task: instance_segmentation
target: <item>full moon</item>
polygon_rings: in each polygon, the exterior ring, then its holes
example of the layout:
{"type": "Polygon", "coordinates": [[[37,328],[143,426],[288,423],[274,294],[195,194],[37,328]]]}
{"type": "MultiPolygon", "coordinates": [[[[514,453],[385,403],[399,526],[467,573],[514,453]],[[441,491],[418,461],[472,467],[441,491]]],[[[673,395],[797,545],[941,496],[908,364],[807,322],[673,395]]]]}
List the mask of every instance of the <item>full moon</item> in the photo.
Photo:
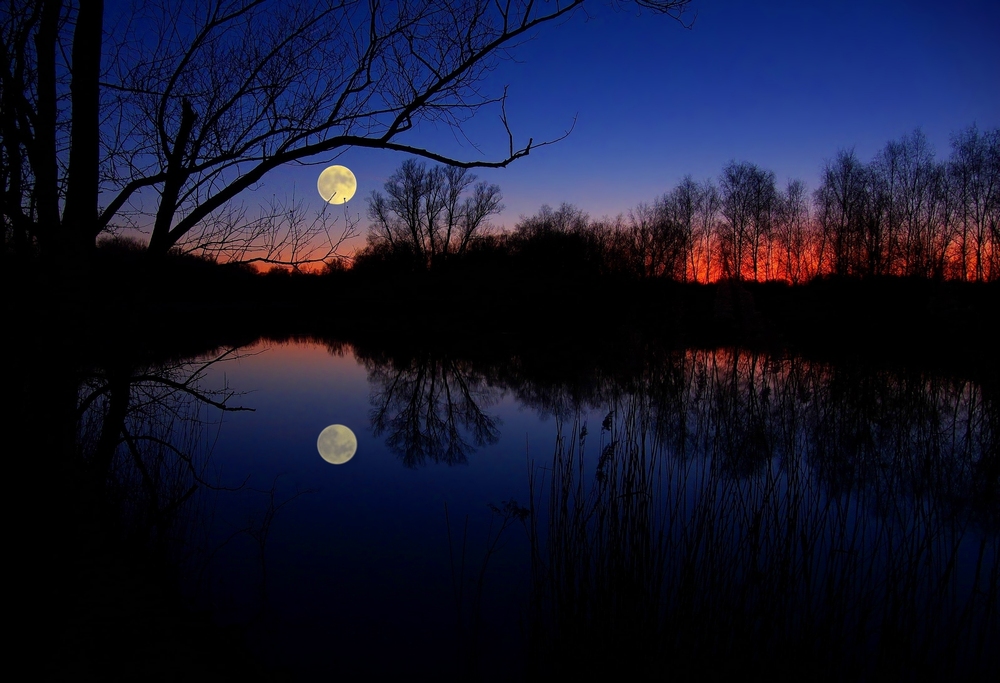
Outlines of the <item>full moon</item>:
{"type": "Polygon", "coordinates": [[[320,195],[325,201],[331,204],[344,204],[354,196],[357,186],[356,178],[349,168],[339,165],[333,165],[323,170],[317,181],[317,188],[320,195]]]}
{"type": "Polygon", "coordinates": [[[318,438],[317,444],[318,452],[326,462],[336,465],[344,464],[353,457],[357,449],[357,440],[353,431],[344,425],[334,424],[323,429],[318,438]]]}

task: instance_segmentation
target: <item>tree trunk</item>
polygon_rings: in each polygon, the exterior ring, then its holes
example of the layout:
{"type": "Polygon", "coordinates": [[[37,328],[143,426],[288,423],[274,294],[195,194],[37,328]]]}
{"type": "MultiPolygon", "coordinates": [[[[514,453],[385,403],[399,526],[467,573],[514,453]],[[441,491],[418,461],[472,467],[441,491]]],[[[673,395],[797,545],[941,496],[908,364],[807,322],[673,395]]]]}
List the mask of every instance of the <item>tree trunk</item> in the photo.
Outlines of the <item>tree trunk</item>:
{"type": "Polygon", "coordinates": [[[171,225],[178,206],[178,198],[184,183],[188,177],[188,172],[184,165],[184,156],[195,120],[197,116],[188,100],[184,99],[182,103],[182,113],[180,125],[173,149],[168,153],[166,175],[148,249],[150,255],[157,258],[166,254],[183,234],[171,230],[171,225]]]}
{"type": "Polygon", "coordinates": [[[72,125],[66,200],[63,224],[63,240],[81,253],[91,251],[95,245],[97,234],[99,171],[100,166],[99,114],[100,92],[99,85],[103,24],[103,0],[89,0],[80,4],[73,40],[72,56],[73,74],[71,85],[71,101],[72,125]]]}
{"type": "Polygon", "coordinates": [[[43,3],[38,30],[34,38],[37,57],[37,118],[34,129],[33,143],[29,148],[29,156],[35,177],[34,197],[36,202],[38,221],[38,237],[43,246],[52,242],[58,229],[58,208],[56,138],[57,107],[56,102],[56,75],[55,60],[59,20],[62,4],[61,0],[48,0],[43,3]]]}

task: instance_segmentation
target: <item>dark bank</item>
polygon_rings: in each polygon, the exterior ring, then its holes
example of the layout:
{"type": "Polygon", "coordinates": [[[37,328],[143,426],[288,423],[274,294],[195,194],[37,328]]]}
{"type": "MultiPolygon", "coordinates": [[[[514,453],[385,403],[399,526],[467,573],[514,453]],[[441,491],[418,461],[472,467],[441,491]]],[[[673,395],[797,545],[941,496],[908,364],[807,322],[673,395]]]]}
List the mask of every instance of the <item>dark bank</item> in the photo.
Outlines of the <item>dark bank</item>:
{"type": "MultiPolygon", "coordinates": [[[[996,367],[985,326],[996,305],[996,285],[896,279],[697,285],[594,277],[506,275],[480,267],[443,273],[267,275],[182,258],[148,267],[140,256],[98,252],[100,267],[67,275],[15,266],[4,269],[37,284],[7,312],[25,333],[11,373],[21,398],[9,419],[39,439],[25,474],[53,491],[35,529],[23,528],[34,580],[59,587],[46,592],[39,631],[62,628],[61,647],[47,671],[178,677],[191,669],[266,679],[415,670],[462,678],[547,677],[566,671],[652,674],[669,668],[680,680],[700,677],[708,660],[714,670],[837,680],[889,676],[988,680],[995,671],[998,571],[996,367]],[[468,470],[514,458],[517,484],[461,507],[489,486],[477,472],[423,533],[438,544],[430,572],[446,600],[421,618],[452,640],[445,649],[418,638],[380,660],[382,649],[330,626],[330,636],[351,641],[354,654],[325,662],[320,637],[300,633],[298,646],[274,636],[274,629],[301,627],[303,617],[243,576],[224,609],[204,586],[192,592],[192,573],[230,572],[247,561],[219,559],[240,542],[253,544],[271,591],[301,558],[266,535],[317,496],[317,478],[254,480],[253,464],[205,450],[209,409],[225,416],[217,440],[255,405],[253,385],[203,388],[205,373],[247,350],[278,344],[260,357],[307,344],[333,358],[354,358],[369,388],[355,400],[370,407],[362,425],[401,471],[468,470]],[[255,510],[231,530],[237,540],[197,541],[199,524],[248,504],[255,510]],[[525,442],[505,439],[505,424],[524,409],[550,419],[527,428],[532,464],[524,476],[525,442]],[[214,480],[207,464],[219,456],[243,468],[235,479],[214,480]],[[497,605],[489,590],[508,572],[522,583],[502,589],[516,607],[497,605]]],[[[351,608],[401,618],[403,577],[385,577],[351,608]]],[[[378,619],[365,627],[370,637],[386,629],[378,619]]]]}

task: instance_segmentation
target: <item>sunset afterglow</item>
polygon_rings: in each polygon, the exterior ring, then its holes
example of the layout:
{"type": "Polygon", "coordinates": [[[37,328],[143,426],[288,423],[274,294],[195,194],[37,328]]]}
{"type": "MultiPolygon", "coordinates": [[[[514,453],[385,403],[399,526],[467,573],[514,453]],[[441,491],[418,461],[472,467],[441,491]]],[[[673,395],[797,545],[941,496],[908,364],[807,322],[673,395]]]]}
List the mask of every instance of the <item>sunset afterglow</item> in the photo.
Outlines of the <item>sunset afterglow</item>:
{"type": "Polygon", "coordinates": [[[44,514],[19,515],[5,550],[32,573],[29,680],[591,680],[1000,681],[1000,525],[997,319],[1000,301],[1000,10],[998,0],[773,0],[408,0],[401,2],[190,0],[119,2],[11,0],[0,4],[0,159],[5,360],[9,454],[44,514]]]}

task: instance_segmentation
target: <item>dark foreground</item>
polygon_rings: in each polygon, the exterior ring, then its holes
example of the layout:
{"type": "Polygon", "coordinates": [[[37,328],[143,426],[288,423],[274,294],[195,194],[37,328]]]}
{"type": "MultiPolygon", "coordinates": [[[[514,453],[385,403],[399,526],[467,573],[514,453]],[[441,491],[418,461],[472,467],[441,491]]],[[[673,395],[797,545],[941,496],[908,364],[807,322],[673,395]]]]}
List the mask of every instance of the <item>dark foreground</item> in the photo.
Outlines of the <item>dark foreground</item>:
{"type": "MultiPolygon", "coordinates": [[[[79,383],[88,373],[121,365],[138,366],[248,343],[261,335],[279,339],[309,336],[347,343],[369,357],[386,357],[399,366],[427,351],[497,369],[516,357],[518,369],[534,383],[586,385],[596,376],[640,376],[645,358],[679,349],[733,346],[877,368],[916,369],[975,380],[992,406],[996,401],[997,363],[988,326],[998,310],[998,286],[892,280],[868,282],[823,280],[799,287],[729,283],[704,286],[548,277],[497,279],[485,273],[368,280],[337,272],[326,277],[258,276],[190,265],[164,266],[165,272],[136,271],[128,265],[64,279],[39,272],[9,274],[7,314],[14,347],[10,385],[16,394],[15,407],[6,417],[12,430],[34,437],[21,477],[40,492],[26,523],[19,526],[14,546],[39,605],[26,616],[31,634],[60,642],[42,669],[54,679],[72,675],[169,680],[207,674],[224,679],[282,679],[282,674],[261,665],[243,643],[239,629],[223,629],[178,603],[171,547],[122,535],[121,506],[108,506],[108,482],[78,456],[79,383]]],[[[751,668],[781,679],[839,670],[826,664],[817,672],[810,652],[762,660],[750,650],[753,640],[724,642],[725,625],[687,623],[701,639],[686,637],[680,624],[671,626],[675,644],[689,654],[672,668],[679,680],[699,678],[709,671],[737,674],[751,668]],[[728,658],[711,661],[721,651],[728,658]]],[[[575,661],[584,673],[620,673],[626,662],[613,654],[636,649],[636,629],[613,628],[615,648],[595,648],[602,626],[590,622],[584,630],[563,632],[550,648],[560,663],[537,658],[536,670],[555,677],[575,661]]],[[[999,467],[995,456],[980,463],[977,508],[994,517],[999,467]]],[[[110,400],[107,421],[128,407],[110,400]]],[[[983,670],[963,671],[967,680],[986,679],[983,670]]],[[[986,413],[997,434],[996,407],[986,413]]],[[[672,656],[667,651],[655,660],[661,664],[672,656]]],[[[887,651],[886,674],[894,671],[887,651]]]]}

